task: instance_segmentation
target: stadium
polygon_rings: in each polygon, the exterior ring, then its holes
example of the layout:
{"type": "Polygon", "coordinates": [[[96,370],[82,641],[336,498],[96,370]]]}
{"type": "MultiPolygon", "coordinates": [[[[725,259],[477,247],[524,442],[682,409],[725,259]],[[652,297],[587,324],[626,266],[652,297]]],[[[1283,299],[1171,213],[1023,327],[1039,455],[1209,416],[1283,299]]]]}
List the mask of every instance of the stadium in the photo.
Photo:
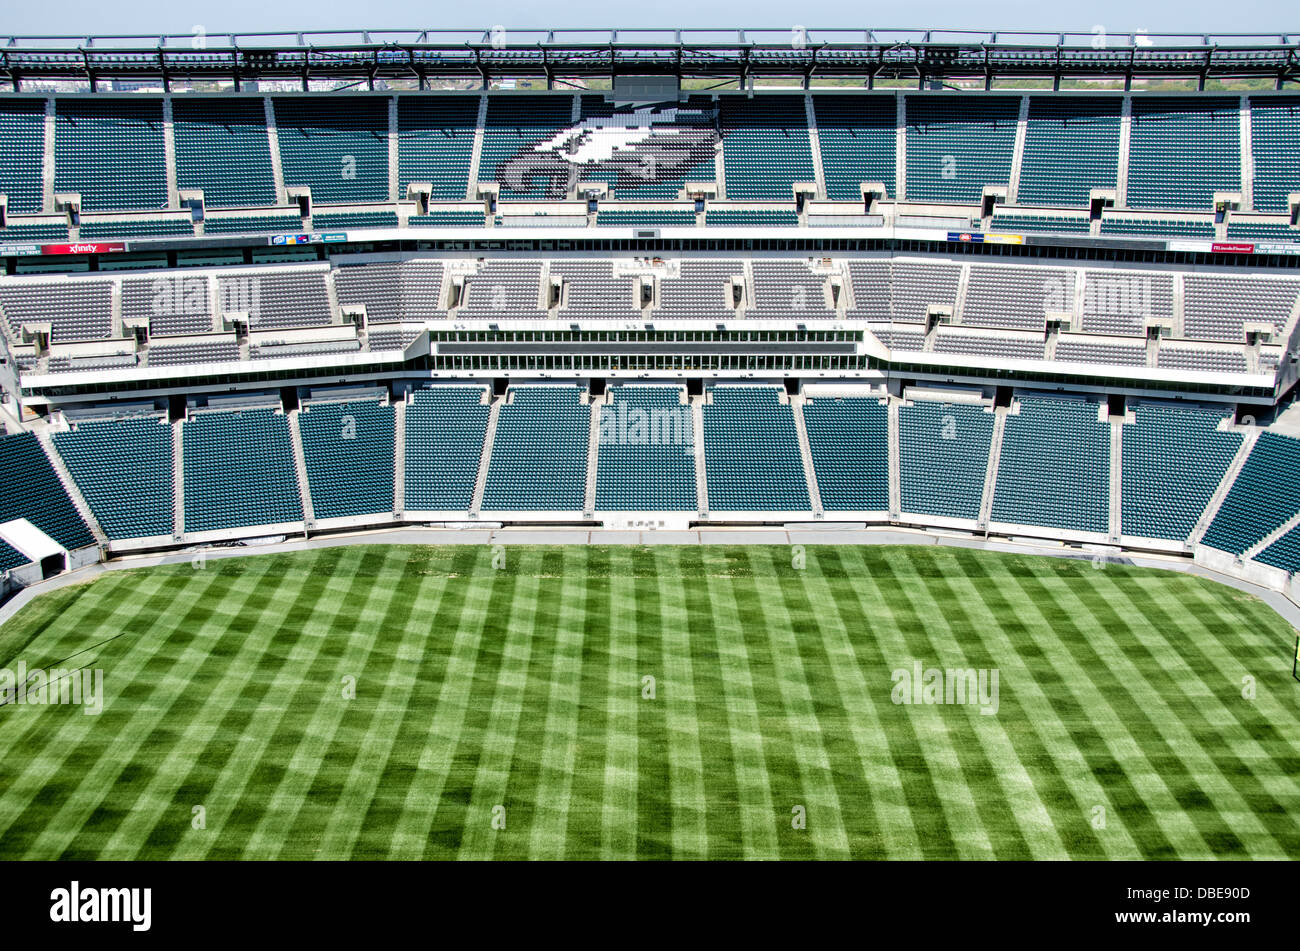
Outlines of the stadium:
{"type": "Polygon", "coordinates": [[[1300,553],[1300,36],[1031,34],[803,29],[775,30],[426,31],[5,39],[0,45],[0,471],[0,717],[0,859],[1300,859],[1300,684],[1296,680],[1300,553]]]}

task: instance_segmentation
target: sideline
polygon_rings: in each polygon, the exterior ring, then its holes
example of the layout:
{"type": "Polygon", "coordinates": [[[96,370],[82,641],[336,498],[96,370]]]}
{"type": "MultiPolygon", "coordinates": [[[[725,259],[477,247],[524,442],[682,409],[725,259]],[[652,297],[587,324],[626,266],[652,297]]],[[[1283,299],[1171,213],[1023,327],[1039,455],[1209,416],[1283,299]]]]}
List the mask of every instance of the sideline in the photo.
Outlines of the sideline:
{"type": "Polygon", "coordinates": [[[127,555],[74,570],[24,588],[0,609],[0,626],[38,596],[74,584],[88,583],[105,573],[189,562],[201,550],[205,559],[217,560],[367,544],[447,545],[719,545],[747,544],[778,545],[931,545],[1093,561],[1101,566],[1113,564],[1177,571],[1211,580],[1257,597],[1300,632],[1300,607],[1277,591],[1197,564],[1188,557],[1128,554],[1111,547],[1097,546],[1096,550],[1068,548],[1058,544],[1003,539],[988,539],[934,530],[883,528],[824,528],[793,526],[785,528],[755,527],[698,528],[685,531],[526,527],[502,528],[387,528],[310,538],[294,538],[268,544],[219,547],[195,546],[167,554],[127,555]]]}

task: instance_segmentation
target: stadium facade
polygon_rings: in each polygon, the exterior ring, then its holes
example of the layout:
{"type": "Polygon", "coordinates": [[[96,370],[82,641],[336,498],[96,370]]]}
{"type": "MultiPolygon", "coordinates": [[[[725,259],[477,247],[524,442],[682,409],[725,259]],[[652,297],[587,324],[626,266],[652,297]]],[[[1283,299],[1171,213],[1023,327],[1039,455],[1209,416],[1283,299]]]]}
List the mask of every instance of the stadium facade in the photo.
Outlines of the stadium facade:
{"type": "Polygon", "coordinates": [[[1300,316],[1300,49],[1294,36],[1133,39],[812,32],[699,37],[366,34],[353,37],[11,40],[0,67],[0,243],[6,437],[0,440],[0,563],[12,586],[122,553],[399,525],[567,524],[644,529],[803,523],[897,526],[1171,554],[1289,592],[1300,561],[1300,410],[1292,409],[1300,316]],[[1150,79],[1193,79],[1187,92],[1145,90],[1150,79]],[[1052,80],[1041,90],[997,85],[1025,78],[1052,80]],[[847,77],[855,86],[812,87],[821,76],[847,77]],[[1059,88],[1100,78],[1117,88],[1059,88]]]}

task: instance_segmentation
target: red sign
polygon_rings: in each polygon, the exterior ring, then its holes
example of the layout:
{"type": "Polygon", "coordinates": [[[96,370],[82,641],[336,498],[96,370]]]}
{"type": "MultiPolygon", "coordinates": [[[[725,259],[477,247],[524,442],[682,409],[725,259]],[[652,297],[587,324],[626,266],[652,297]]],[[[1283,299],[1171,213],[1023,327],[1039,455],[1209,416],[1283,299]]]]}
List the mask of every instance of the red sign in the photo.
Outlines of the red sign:
{"type": "Polygon", "coordinates": [[[126,244],[122,242],[98,243],[79,243],[66,244],[46,244],[41,246],[41,253],[47,255],[78,254],[96,254],[114,252],[121,252],[126,250],[126,244]]]}
{"type": "Polygon", "coordinates": [[[1254,252],[1254,245],[1251,243],[1219,243],[1215,242],[1211,244],[1211,252],[1236,253],[1244,253],[1249,254],[1254,252]]]}

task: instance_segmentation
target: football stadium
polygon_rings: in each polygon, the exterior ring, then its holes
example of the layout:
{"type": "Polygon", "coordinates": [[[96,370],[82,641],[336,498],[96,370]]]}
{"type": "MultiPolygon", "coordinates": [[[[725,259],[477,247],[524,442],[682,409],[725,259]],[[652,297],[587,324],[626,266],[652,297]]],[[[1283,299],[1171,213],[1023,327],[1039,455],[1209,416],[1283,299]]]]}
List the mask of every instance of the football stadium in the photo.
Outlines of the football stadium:
{"type": "Polygon", "coordinates": [[[1300,859],[1300,405],[1300,36],[1028,34],[917,30],[483,30],[0,39],[0,764],[0,859],[1300,859]]]}

